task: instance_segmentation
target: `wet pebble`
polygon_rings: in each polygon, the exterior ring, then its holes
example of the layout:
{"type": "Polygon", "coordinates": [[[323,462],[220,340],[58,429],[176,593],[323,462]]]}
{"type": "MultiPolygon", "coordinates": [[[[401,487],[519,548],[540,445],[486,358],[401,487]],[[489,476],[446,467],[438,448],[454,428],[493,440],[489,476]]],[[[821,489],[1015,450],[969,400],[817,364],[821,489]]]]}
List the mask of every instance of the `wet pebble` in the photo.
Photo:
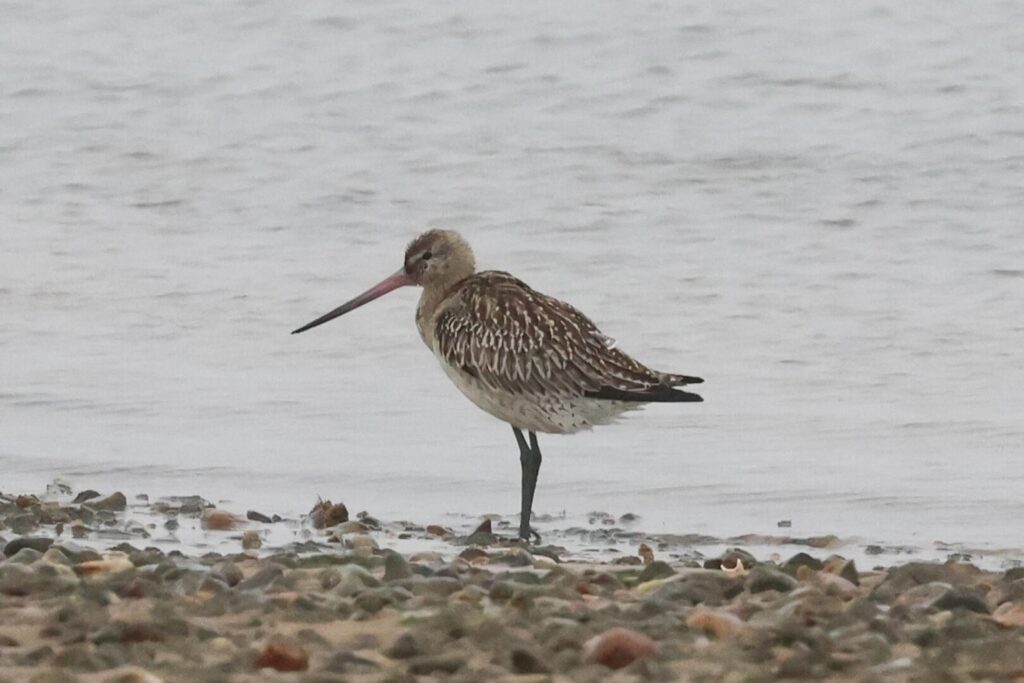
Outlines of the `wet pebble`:
{"type": "Polygon", "coordinates": [[[838,575],[854,585],[859,585],[859,574],[855,562],[837,555],[833,555],[825,559],[822,568],[825,572],[838,575]]]}
{"type": "Polygon", "coordinates": [[[412,674],[418,676],[427,676],[440,673],[445,674],[454,674],[466,665],[466,658],[458,655],[424,655],[411,660],[408,666],[408,671],[412,674]]]}
{"type": "Polygon", "coordinates": [[[652,560],[644,569],[638,577],[638,581],[642,583],[656,579],[664,579],[676,575],[676,571],[666,562],[658,560],[652,560]]]}
{"type": "Polygon", "coordinates": [[[272,583],[282,577],[284,572],[280,566],[272,565],[264,567],[252,575],[238,582],[235,587],[241,591],[260,590],[264,589],[272,583]]]}
{"type": "Polygon", "coordinates": [[[654,600],[681,604],[717,606],[741,591],[743,586],[742,581],[728,577],[720,572],[692,572],[666,581],[655,590],[651,596],[654,600]]]}
{"type": "Polygon", "coordinates": [[[78,493],[72,501],[73,504],[79,504],[98,498],[102,495],[97,491],[91,489],[87,489],[78,493]]]}
{"type": "Polygon", "coordinates": [[[105,674],[104,683],[163,683],[164,679],[144,669],[136,667],[125,667],[113,670],[105,674]]]}
{"type": "Polygon", "coordinates": [[[797,571],[800,567],[807,567],[814,571],[818,571],[824,568],[824,563],[820,560],[804,552],[799,552],[788,559],[782,566],[782,570],[791,575],[796,575],[797,571]]]}
{"type": "Polygon", "coordinates": [[[845,600],[851,600],[855,598],[860,594],[857,586],[839,574],[834,574],[823,572],[814,576],[814,579],[827,595],[833,595],[845,600]]]}
{"type": "Polygon", "coordinates": [[[410,632],[404,632],[383,653],[393,659],[409,659],[423,653],[417,642],[415,638],[410,632]]]}
{"type": "Polygon", "coordinates": [[[552,669],[536,652],[530,649],[520,647],[512,650],[510,654],[510,667],[512,671],[518,675],[545,674],[551,673],[552,669]]]}
{"type": "Polygon", "coordinates": [[[127,500],[124,494],[118,491],[102,498],[96,498],[88,501],[87,505],[93,509],[99,511],[124,511],[127,506],[127,500]]]}
{"type": "MultiPolygon", "coordinates": [[[[212,546],[200,555],[164,545],[166,534],[146,547],[152,526],[107,510],[68,506],[26,495],[20,508],[12,496],[0,496],[0,525],[17,516],[39,520],[39,529],[5,543],[0,569],[0,597],[7,626],[0,625],[0,682],[9,667],[64,670],[93,683],[133,672],[173,680],[213,681],[213,677],[271,678],[287,653],[299,647],[306,662],[290,676],[299,682],[453,680],[563,680],[635,682],[646,680],[774,680],[782,676],[866,681],[932,680],[937,670],[951,680],[1014,680],[1024,642],[1024,572],[982,571],[963,562],[913,563],[861,573],[852,562],[834,554],[821,562],[808,553],[764,562],[742,549],[731,549],[703,569],[692,568],[704,559],[682,546],[709,541],[688,535],[670,541],[599,524],[584,531],[598,555],[609,541],[621,550],[602,561],[580,562],[562,547],[528,548],[503,537],[489,547],[469,547],[441,526],[433,533],[413,523],[385,523],[381,532],[366,533],[380,522],[367,515],[318,532],[299,522],[254,532],[266,545],[292,529],[296,540],[268,549],[264,558],[238,549],[248,534],[208,534],[212,546]],[[88,543],[101,553],[74,542],[67,528],[56,544],[45,545],[66,515],[72,528],[88,517],[88,543]],[[396,537],[429,542],[431,550],[411,555],[396,552],[396,537]],[[614,560],[648,543],[647,565],[623,566],[614,560]],[[325,545],[330,534],[343,538],[346,547],[325,545]],[[32,626],[14,631],[15,618],[32,626]]],[[[184,518],[214,507],[199,498],[161,499],[139,514],[180,516],[192,532],[200,523],[184,518]]],[[[760,558],[763,540],[738,536],[733,542],[756,543],[760,558]]]]}
{"type": "Polygon", "coordinates": [[[41,671],[34,673],[27,679],[28,683],[78,683],[82,680],[70,672],[58,668],[53,670],[41,671]]]}
{"type": "Polygon", "coordinates": [[[333,503],[327,499],[319,499],[310,512],[310,520],[315,529],[325,529],[349,521],[349,513],[347,507],[342,503],[333,503]]]}
{"type": "Polygon", "coordinates": [[[8,562],[27,565],[32,564],[42,558],[43,554],[39,551],[30,547],[23,547],[13,555],[9,557],[8,562]]]}
{"type": "Polygon", "coordinates": [[[336,673],[342,673],[355,675],[372,673],[380,670],[380,665],[372,660],[360,656],[350,651],[340,651],[332,654],[324,666],[324,670],[336,673]]]}
{"type": "Polygon", "coordinates": [[[246,518],[251,521],[265,524],[269,524],[273,522],[272,518],[266,515],[254,510],[248,510],[246,514],[246,518]]]}
{"type": "Polygon", "coordinates": [[[385,564],[384,581],[395,581],[412,578],[413,574],[407,561],[400,553],[389,550],[385,552],[385,564]]]}
{"type": "Polygon", "coordinates": [[[977,593],[969,589],[961,587],[956,587],[948,590],[941,595],[935,602],[933,606],[938,609],[943,610],[950,610],[963,609],[982,614],[989,614],[990,610],[982,597],[977,593]]]}
{"type": "Polygon", "coordinates": [[[1024,627],[1024,602],[1004,602],[998,606],[992,615],[993,620],[1003,626],[1009,628],[1024,627]]]}
{"type": "Polygon", "coordinates": [[[306,671],[309,667],[309,659],[307,651],[293,639],[278,635],[274,635],[268,640],[260,651],[255,661],[255,669],[268,668],[284,672],[306,671]]]}
{"type": "Polygon", "coordinates": [[[226,530],[232,530],[238,527],[242,520],[234,514],[227,511],[215,508],[205,508],[201,514],[201,524],[204,529],[221,531],[226,530]]]}
{"type": "Polygon", "coordinates": [[[796,588],[798,584],[797,580],[783,572],[765,565],[758,565],[752,569],[747,577],[745,585],[747,590],[752,593],[757,593],[768,591],[788,592],[796,588]]]}
{"type": "Polygon", "coordinates": [[[13,533],[21,535],[30,533],[39,527],[40,521],[38,514],[34,513],[23,513],[9,516],[6,520],[6,525],[13,533]]]}
{"type": "Polygon", "coordinates": [[[3,549],[3,554],[8,558],[12,557],[25,547],[36,551],[40,553],[44,552],[54,543],[53,539],[44,537],[24,537],[14,539],[6,544],[3,549]]]}
{"type": "Polygon", "coordinates": [[[248,530],[243,533],[242,540],[242,547],[246,550],[255,550],[262,547],[262,540],[258,532],[254,530],[248,530]]]}
{"type": "Polygon", "coordinates": [[[688,616],[686,622],[688,627],[708,634],[720,639],[735,635],[745,628],[745,623],[739,617],[732,613],[716,609],[698,608],[688,616]]]}
{"type": "Polygon", "coordinates": [[[620,627],[614,627],[595,637],[586,643],[585,648],[588,659],[611,669],[621,669],[639,659],[656,657],[658,653],[657,645],[652,639],[645,635],[633,630],[620,627]]]}
{"type": "Polygon", "coordinates": [[[78,574],[84,576],[89,576],[119,573],[133,570],[136,566],[122,553],[111,553],[100,559],[83,561],[74,566],[74,571],[78,574]]]}

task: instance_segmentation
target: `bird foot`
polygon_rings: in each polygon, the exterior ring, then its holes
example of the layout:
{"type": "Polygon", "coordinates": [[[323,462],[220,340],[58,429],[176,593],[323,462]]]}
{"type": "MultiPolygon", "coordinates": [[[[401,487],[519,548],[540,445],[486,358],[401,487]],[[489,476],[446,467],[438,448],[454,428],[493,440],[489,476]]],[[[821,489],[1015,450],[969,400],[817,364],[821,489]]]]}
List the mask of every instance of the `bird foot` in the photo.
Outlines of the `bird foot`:
{"type": "Polygon", "coordinates": [[[522,543],[527,546],[531,545],[531,539],[535,539],[535,545],[541,545],[542,539],[540,535],[533,527],[529,528],[529,532],[525,537],[521,534],[516,538],[522,543]]]}

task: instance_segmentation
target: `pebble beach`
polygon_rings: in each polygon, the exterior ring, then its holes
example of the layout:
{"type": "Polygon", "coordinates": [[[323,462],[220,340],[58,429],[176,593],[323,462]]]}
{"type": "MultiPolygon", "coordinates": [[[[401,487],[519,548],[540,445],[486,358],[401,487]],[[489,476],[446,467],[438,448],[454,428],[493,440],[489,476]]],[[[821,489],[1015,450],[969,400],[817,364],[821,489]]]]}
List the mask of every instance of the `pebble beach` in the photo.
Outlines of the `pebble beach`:
{"type": "Polygon", "coordinates": [[[202,681],[403,682],[424,681],[726,681],[745,682],[797,679],[836,681],[1024,681],[1024,567],[981,567],[955,554],[940,563],[880,555],[876,566],[863,566],[837,552],[835,538],[790,539],[785,546],[727,547],[714,557],[694,550],[694,538],[652,536],[627,529],[631,520],[596,517],[584,542],[568,532],[546,532],[541,543],[527,546],[515,539],[508,520],[493,515],[461,530],[435,524],[378,520],[369,512],[351,512],[339,501],[315,500],[308,515],[289,520],[261,512],[223,509],[197,496],[157,498],[52,487],[44,495],[0,493],[0,682],[18,683],[202,681]],[[802,544],[805,549],[783,556],[777,550],[802,544]]]}
{"type": "Polygon", "coordinates": [[[1024,468],[1024,346],[1022,342],[1024,95],[1020,73],[1024,3],[678,3],[276,2],[227,0],[150,3],[7,1],[3,6],[0,195],[0,683],[200,683],[625,682],[750,683],[784,680],[928,683],[1024,682],[1024,468]],[[653,406],[613,428],[548,439],[533,520],[541,539],[525,544],[515,538],[522,468],[509,429],[468,403],[416,337],[414,292],[405,289],[315,335],[288,333],[396,269],[408,240],[430,227],[457,230],[472,242],[481,269],[503,270],[581,310],[623,350],[655,368],[704,377],[701,407],[653,406]]]}

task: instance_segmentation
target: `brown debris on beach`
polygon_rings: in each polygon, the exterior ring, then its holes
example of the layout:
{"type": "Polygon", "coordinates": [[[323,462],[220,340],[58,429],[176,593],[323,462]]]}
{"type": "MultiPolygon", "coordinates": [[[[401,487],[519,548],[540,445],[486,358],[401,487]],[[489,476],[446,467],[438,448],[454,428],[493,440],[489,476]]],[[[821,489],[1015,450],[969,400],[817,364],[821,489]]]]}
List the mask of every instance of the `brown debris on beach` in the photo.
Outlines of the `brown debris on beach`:
{"type": "Polygon", "coordinates": [[[261,540],[272,525],[230,514],[231,524],[209,524],[214,506],[194,496],[138,504],[149,516],[140,523],[123,495],[89,496],[78,502],[0,494],[0,682],[233,681],[294,680],[304,682],[396,683],[418,681],[616,681],[766,681],[784,679],[851,681],[1024,680],[1024,569],[984,570],[965,562],[910,562],[866,571],[834,553],[831,542],[774,562],[737,548],[701,562],[669,555],[653,541],[634,547],[631,561],[580,560],[558,546],[526,547],[491,526],[459,533],[437,524],[389,526],[362,512],[355,521],[326,500],[317,519],[292,520],[295,541],[279,546],[261,540]],[[189,523],[235,547],[196,553],[153,543],[152,535],[189,523]],[[398,538],[432,544],[433,549],[397,553],[390,540],[398,538]]]}

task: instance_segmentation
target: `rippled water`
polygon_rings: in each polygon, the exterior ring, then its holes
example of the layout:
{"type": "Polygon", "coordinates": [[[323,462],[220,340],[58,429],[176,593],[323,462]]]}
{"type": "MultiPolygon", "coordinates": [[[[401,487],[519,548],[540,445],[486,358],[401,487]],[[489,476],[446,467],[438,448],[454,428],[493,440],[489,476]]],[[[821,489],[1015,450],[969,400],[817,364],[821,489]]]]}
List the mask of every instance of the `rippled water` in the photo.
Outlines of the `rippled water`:
{"type": "Polygon", "coordinates": [[[1002,1],[938,7],[931,3],[602,3],[486,5],[471,3],[210,1],[168,4],[4,2],[0,46],[0,489],[40,489],[56,475],[95,488],[194,493],[283,513],[305,509],[318,492],[385,516],[429,520],[445,513],[514,512],[518,506],[518,457],[510,429],[475,409],[449,384],[413,329],[415,294],[409,289],[300,338],[287,333],[397,268],[406,242],[424,227],[455,227],[471,240],[483,266],[506,269],[589,313],[626,350],[658,368],[704,376],[704,405],[656,406],[594,433],[546,438],[536,511],[577,517],[592,509],[638,513],[647,529],[705,533],[775,532],[778,519],[792,519],[794,534],[835,533],[928,547],[936,540],[1019,547],[1024,485],[1024,113],[1022,4],[1002,1]]]}

